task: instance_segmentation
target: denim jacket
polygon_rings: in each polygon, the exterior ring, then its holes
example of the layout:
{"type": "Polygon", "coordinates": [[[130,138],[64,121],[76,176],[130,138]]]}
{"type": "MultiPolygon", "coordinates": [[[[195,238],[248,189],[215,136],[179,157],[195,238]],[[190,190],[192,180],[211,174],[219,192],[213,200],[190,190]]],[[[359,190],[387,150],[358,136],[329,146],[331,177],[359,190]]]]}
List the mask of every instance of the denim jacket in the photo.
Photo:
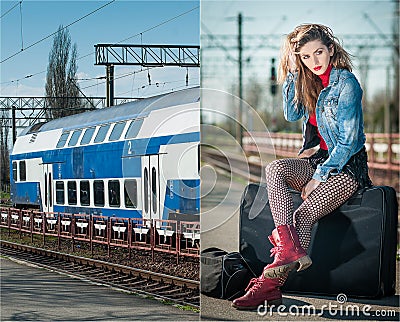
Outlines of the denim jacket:
{"type": "MultiPolygon", "coordinates": [[[[312,178],[324,182],[332,175],[339,174],[351,157],[363,148],[365,141],[362,107],[362,90],[359,83],[354,75],[350,72],[344,69],[339,69],[331,68],[329,85],[320,92],[317,102],[316,111],[316,118],[320,134],[328,146],[328,152],[329,156],[326,161],[318,166],[312,178]]],[[[304,150],[317,146],[320,141],[317,135],[316,128],[308,123],[309,115],[308,111],[303,105],[294,103],[295,86],[295,82],[297,78],[297,73],[293,74],[289,73],[283,85],[283,107],[285,119],[292,122],[298,120],[303,117],[303,146],[299,153],[300,155],[304,150]]]]}

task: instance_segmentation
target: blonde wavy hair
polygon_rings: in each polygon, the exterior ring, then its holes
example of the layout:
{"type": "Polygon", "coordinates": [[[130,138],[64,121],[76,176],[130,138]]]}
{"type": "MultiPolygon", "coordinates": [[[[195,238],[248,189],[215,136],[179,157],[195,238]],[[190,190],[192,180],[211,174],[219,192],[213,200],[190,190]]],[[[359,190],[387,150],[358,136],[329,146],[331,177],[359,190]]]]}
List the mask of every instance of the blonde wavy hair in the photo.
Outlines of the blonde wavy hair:
{"type": "Polygon", "coordinates": [[[351,55],[342,47],[338,38],[334,36],[332,31],[329,27],[319,24],[303,24],[298,26],[290,33],[286,37],[281,49],[281,56],[278,71],[278,81],[281,85],[284,82],[289,71],[289,57],[292,52],[294,54],[298,75],[295,87],[295,101],[297,105],[302,104],[308,109],[310,113],[314,112],[319,94],[323,87],[322,83],[319,77],[310,71],[302,62],[300,56],[300,49],[307,43],[315,40],[319,40],[329,49],[333,47],[334,52],[330,62],[334,68],[341,69],[345,69],[352,71],[351,55]]]}

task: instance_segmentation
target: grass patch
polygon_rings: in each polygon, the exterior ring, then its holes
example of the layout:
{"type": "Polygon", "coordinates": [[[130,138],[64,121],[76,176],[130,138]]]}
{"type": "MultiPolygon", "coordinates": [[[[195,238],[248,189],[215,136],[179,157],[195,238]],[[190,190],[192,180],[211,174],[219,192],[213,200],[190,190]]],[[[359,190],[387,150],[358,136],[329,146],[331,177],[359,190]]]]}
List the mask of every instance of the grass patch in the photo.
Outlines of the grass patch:
{"type": "Polygon", "coordinates": [[[10,197],[10,193],[8,192],[0,191],[0,206],[10,206],[11,204],[10,197]]]}
{"type": "Polygon", "coordinates": [[[197,313],[198,313],[201,311],[197,308],[193,307],[189,305],[184,305],[176,304],[175,302],[167,300],[163,300],[163,299],[159,301],[162,303],[162,304],[175,306],[177,308],[184,311],[189,311],[197,313]]]}
{"type": "Polygon", "coordinates": [[[192,307],[193,306],[187,305],[181,305],[178,304],[174,305],[174,306],[184,311],[190,311],[196,313],[200,313],[200,309],[192,307]]]}
{"type": "Polygon", "coordinates": [[[0,198],[9,199],[10,197],[10,193],[8,192],[0,191],[0,198]]]}

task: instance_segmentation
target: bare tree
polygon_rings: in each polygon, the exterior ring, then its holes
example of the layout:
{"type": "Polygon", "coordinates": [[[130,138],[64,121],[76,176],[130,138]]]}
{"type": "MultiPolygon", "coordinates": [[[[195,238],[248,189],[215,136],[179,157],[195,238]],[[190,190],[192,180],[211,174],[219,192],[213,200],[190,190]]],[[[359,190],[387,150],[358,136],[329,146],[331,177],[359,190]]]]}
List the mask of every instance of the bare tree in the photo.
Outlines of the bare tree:
{"type": "Polygon", "coordinates": [[[54,36],[53,45],[49,55],[49,64],[47,70],[47,76],[45,89],[46,91],[46,96],[47,116],[51,118],[57,118],[81,112],[81,103],[79,86],[76,79],[77,67],[76,61],[77,59],[77,48],[76,44],[71,45],[71,39],[68,28],[65,28],[60,24],[57,34],[54,36]]]}

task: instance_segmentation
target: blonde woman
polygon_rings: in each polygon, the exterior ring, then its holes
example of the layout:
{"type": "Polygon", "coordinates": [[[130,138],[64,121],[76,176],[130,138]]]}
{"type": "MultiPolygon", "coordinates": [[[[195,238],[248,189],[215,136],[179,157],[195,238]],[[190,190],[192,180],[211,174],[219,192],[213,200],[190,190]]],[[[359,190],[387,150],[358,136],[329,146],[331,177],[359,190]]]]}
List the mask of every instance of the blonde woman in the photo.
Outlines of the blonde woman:
{"type": "Polygon", "coordinates": [[[285,119],[292,122],[303,119],[303,146],[299,153],[319,145],[318,151],[310,157],[302,158],[276,160],[268,165],[266,169],[267,186],[270,206],[276,228],[272,232],[268,238],[275,247],[271,251],[275,261],[265,267],[261,276],[252,280],[247,288],[245,295],[233,301],[232,305],[239,309],[255,309],[266,301],[270,304],[278,305],[282,303],[282,295],[280,289],[292,269],[302,270],[310,266],[312,262],[306,251],[310,243],[312,226],[321,218],[336,209],[355,193],[360,188],[372,185],[368,175],[367,156],[364,145],[365,141],[362,106],[362,89],[352,71],[350,56],[343,48],[329,27],[318,24],[302,24],[288,34],[282,47],[278,79],[283,85],[283,108],[285,119]],[[293,203],[288,188],[292,188],[301,192],[303,203],[294,212],[293,203]]]}

